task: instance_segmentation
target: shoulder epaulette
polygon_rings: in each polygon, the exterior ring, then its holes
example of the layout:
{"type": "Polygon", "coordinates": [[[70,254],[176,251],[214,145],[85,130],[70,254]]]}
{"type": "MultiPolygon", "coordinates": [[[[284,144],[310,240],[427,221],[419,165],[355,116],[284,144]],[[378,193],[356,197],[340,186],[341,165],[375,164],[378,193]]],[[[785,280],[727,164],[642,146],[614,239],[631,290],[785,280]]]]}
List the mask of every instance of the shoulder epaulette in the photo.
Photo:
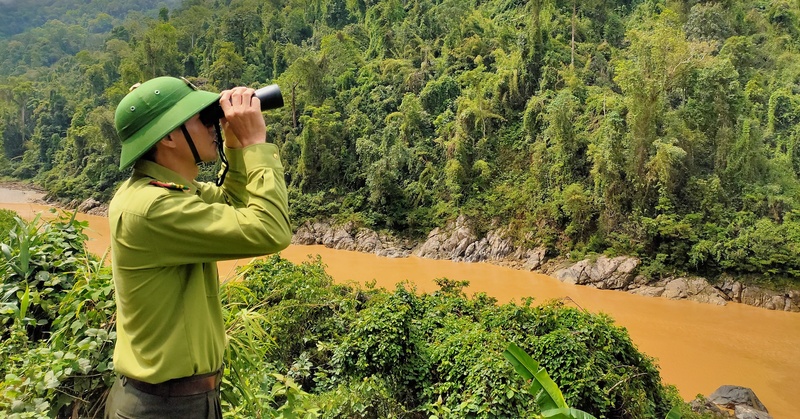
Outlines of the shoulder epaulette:
{"type": "Polygon", "coordinates": [[[186,186],[181,184],[178,184],[170,182],[163,182],[155,180],[153,180],[148,183],[151,185],[161,187],[172,190],[178,190],[180,191],[189,190],[189,187],[186,186]]]}

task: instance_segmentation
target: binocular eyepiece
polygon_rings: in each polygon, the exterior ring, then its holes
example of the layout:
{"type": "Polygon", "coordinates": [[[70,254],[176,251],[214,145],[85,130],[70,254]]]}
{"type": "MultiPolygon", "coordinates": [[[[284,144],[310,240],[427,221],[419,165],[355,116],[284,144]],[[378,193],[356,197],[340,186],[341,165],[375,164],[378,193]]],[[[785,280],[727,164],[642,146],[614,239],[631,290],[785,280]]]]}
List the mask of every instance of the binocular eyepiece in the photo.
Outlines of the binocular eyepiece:
{"type": "MultiPolygon", "coordinates": [[[[263,111],[280,108],[284,106],[283,98],[279,87],[276,83],[259,89],[255,91],[255,96],[259,98],[261,110],[263,111]]],[[[218,102],[214,102],[200,112],[199,116],[202,123],[207,126],[211,126],[224,116],[224,112],[218,102]]]]}

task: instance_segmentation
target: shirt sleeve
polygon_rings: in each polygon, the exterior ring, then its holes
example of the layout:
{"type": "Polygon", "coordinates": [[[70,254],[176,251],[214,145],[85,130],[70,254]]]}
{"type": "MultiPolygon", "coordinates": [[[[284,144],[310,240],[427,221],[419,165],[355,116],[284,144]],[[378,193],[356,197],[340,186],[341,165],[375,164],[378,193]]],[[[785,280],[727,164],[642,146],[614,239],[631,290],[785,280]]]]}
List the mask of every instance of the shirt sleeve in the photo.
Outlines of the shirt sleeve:
{"type": "Polygon", "coordinates": [[[244,206],[237,208],[222,202],[206,202],[203,197],[178,191],[171,191],[158,196],[150,205],[147,212],[141,216],[130,214],[131,217],[144,217],[125,224],[140,231],[125,235],[140,242],[128,244],[145,252],[138,254],[143,260],[136,262],[140,268],[178,265],[259,256],[277,252],[287,247],[292,239],[288,211],[288,199],[283,170],[275,144],[260,144],[247,147],[242,150],[242,160],[246,169],[246,185],[242,199],[244,206]]]}
{"type": "Polygon", "coordinates": [[[206,202],[224,203],[238,207],[242,207],[246,205],[247,201],[247,193],[246,189],[247,179],[247,175],[243,155],[243,149],[231,149],[226,147],[224,151],[228,161],[228,166],[229,170],[221,187],[217,187],[216,184],[209,182],[195,182],[202,199],[206,202]]]}

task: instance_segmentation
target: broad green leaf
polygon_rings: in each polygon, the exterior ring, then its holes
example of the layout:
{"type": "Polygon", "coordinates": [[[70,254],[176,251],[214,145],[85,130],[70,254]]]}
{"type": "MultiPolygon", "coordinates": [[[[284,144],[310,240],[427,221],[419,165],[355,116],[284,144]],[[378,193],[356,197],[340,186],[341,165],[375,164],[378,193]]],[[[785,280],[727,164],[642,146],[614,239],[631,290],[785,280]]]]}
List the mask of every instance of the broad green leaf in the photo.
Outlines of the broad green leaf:
{"type": "Polygon", "coordinates": [[[19,318],[20,320],[24,319],[27,313],[28,308],[30,304],[30,289],[26,286],[25,292],[21,295],[20,301],[19,318]]]}
{"type": "Polygon", "coordinates": [[[556,384],[549,376],[546,371],[523,350],[511,342],[503,354],[521,376],[532,381],[529,392],[536,397],[536,401],[542,411],[563,408],[568,408],[562,393],[556,384]]]}
{"type": "Polygon", "coordinates": [[[30,240],[27,235],[20,243],[19,262],[19,268],[18,272],[23,278],[27,279],[29,274],[30,256],[30,240]]]}
{"type": "Polygon", "coordinates": [[[12,258],[11,249],[8,245],[4,243],[0,243],[0,250],[5,258],[6,258],[6,260],[10,262],[12,258]]]}
{"type": "Polygon", "coordinates": [[[669,411],[665,417],[665,419],[681,419],[681,417],[680,410],[678,406],[675,406],[669,411]]]}
{"type": "Polygon", "coordinates": [[[579,409],[569,408],[560,408],[558,409],[553,409],[542,411],[542,418],[549,419],[597,419],[592,415],[579,409]]]}

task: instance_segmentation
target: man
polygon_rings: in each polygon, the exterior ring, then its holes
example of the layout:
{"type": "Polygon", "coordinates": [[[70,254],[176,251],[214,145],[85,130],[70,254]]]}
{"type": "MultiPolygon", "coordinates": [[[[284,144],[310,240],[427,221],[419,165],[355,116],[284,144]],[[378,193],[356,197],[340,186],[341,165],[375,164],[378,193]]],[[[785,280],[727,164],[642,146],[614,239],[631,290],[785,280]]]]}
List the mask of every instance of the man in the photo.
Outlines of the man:
{"type": "Polygon", "coordinates": [[[106,418],[221,418],[219,387],[225,341],[216,261],[276,253],[288,246],[291,236],[284,174],[276,145],[266,143],[266,129],[258,99],[251,88],[238,87],[218,94],[197,90],[186,80],[161,76],[136,86],[118,105],[114,121],[122,143],[120,169],[134,165],[133,175],[116,192],[109,209],[113,269],[117,306],[117,339],[113,360],[118,377],[107,399],[106,418]],[[198,173],[197,163],[215,161],[221,130],[230,171],[221,186],[193,181],[198,173]],[[225,113],[222,119],[199,118],[202,110],[218,104],[225,113]]]}

